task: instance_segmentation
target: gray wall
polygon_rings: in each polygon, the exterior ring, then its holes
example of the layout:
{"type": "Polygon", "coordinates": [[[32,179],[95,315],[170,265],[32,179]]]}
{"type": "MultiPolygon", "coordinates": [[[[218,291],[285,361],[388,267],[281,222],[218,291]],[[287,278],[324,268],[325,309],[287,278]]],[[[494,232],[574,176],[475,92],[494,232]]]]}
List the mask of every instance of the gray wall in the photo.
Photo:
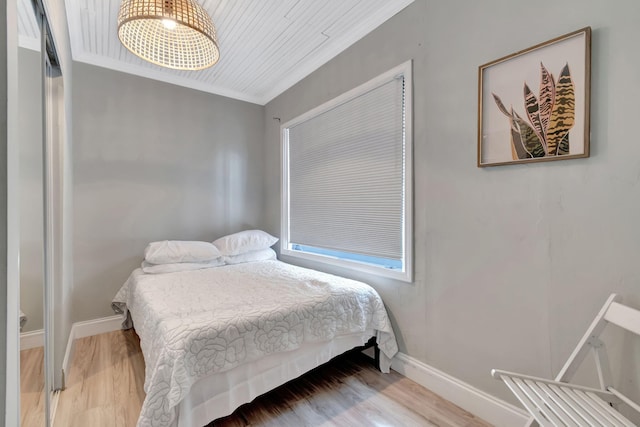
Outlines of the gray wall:
{"type": "Polygon", "coordinates": [[[168,239],[210,241],[226,233],[262,225],[263,133],[263,107],[79,63],[74,63],[73,73],[74,275],[72,318],[74,322],[113,315],[110,302],[131,271],[141,264],[144,247],[150,241],[168,239]]]}
{"type": "Polygon", "coordinates": [[[20,267],[20,306],[29,319],[21,332],[26,332],[43,329],[43,224],[42,143],[42,92],[40,52],[19,48],[18,53],[18,65],[20,76],[18,83],[18,130],[20,141],[20,267]]]}
{"type": "MultiPolygon", "coordinates": [[[[640,253],[640,196],[640,147],[634,125],[640,116],[638,75],[640,70],[637,42],[640,38],[640,2],[629,0],[610,2],[591,0],[516,2],[511,0],[453,1],[416,0],[413,4],[265,107],[265,210],[269,233],[280,234],[280,154],[279,123],[270,118],[280,117],[283,123],[407,60],[413,58],[414,78],[415,284],[405,284],[333,269],[329,270],[368,281],[379,290],[394,320],[402,352],[490,393],[514,401],[504,386],[489,376],[490,369],[496,367],[549,376],[558,371],[610,291],[621,293],[629,304],[640,307],[640,290],[637,258],[640,253]],[[476,165],[477,123],[477,74],[479,65],[586,26],[593,27],[592,108],[591,159],[478,169],[476,165]]],[[[634,356],[622,360],[615,350],[612,363],[623,363],[624,369],[613,372],[619,379],[630,374],[623,387],[637,390],[639,374],[629,368],[640,352],[636,344],[634,356]]],[[[632,343],[626,342],[618,344],[630,351],[632,343]]]]}

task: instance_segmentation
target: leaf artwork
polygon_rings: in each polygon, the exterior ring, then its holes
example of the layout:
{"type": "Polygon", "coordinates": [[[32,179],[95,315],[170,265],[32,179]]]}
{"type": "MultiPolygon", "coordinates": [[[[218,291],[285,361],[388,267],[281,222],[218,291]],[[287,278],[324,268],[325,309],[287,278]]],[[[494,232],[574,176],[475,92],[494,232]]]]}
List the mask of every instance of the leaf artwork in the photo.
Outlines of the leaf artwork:
{"type": "Polygon", "coordinates": [[[546,131],[548,127],[549,120],[553,106],[555,97],[555,83],[551,74],[547,70],[541,62],[541,81],[539,91],[539,99],[540,113],[539,111],[541,126],[544,131],[543,137],[546,138],[546,131]]]}
{"type": "Polygon", "coordinates": [[[533,128],[512,109],[512,114],[520,132],[522,143],[526,151],[530,153],[532,157],[536,158],[539,157],[545,157],[546,153],[544,146],[538,135],[533,128]]]}
{"type": "Polygon", "coordinates": [[[568,151],[568,132],[573,127],[575,119],[575,99],[574,86],[570,74],[569,68],[567,63],[563,68],[558,79],[555,92],[555,99],[550,118],[547,131],[547,143],[550,155],[560,154],[558,150],[558,145],[566,141],[567,155],[568,151]]]}
{"type": "Polygon", "coordinates": [[[531,153],[526,150],[523,143],[520,128],[517,124],[513,115],[513,111],[509,113],[498,96],[494,94],[492,94],[497,105],[500,111],[504,114],[510,119],[512,156],[514,160],[528,158],[532,157],[531,153]]]}
{"type": "Polygon", "coordinates": [[[544,144],[544,139],[540,116],[539,113],[539,104],[537,99],[528,86],[525,81],[524,87],[524,91],[525,107],[526,112],[533,129],[537,136],[539,141],[544,144]]]}
{"type": "Polygon", "coordinates": [[[508,110],[498,95],[491,93],[498,108],[509,120],[511,137],[511,150],[513,159],[517,160],[565,155],[569,154],[569,132],[575,122],[575,91],[568,64],[563,67],[556,84],[553,75],[541,64],[541,75],[539,91],[537,98],[526,82],[524,84],[524,105],[527,120],[523,119],[512,107],[508,110]]]}

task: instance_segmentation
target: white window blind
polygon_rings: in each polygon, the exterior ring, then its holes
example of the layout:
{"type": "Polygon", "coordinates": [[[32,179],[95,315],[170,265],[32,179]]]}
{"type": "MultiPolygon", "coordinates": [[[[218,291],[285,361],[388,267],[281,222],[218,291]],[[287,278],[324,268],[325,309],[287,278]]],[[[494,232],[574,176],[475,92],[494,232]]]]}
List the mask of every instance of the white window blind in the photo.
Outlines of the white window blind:
{"type": "Polygon", "coordinates": [[[397,74],[359,95],[288,128],[288,228],[289,245],[303,245],[402,261],[404,255],[405,217],[405,74],[397,74]]]}

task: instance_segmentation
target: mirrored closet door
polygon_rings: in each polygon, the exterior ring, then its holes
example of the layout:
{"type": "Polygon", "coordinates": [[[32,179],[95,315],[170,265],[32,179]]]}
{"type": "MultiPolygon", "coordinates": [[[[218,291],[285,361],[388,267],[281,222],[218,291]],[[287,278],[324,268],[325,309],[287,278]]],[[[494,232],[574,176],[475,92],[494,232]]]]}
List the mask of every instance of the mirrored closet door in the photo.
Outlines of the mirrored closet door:
{"type": "Polygon", "coordinates": [[[59,160],[59,150],[61,135],[62,75],[42,0],[18,0],[19,31],[21,36],[18,60],[19,75],[18,92],[20,163],[20,293],[22,318],[20,367],[20,417],[22,426],[51,426],[51,399],[54,388],[53,367],[53,292],[56,276],[54,256],[58,253],[55,225],[56,213],[55,200],[59,198],[59,185],[54,176],[54,166],[59,160]]]}
{"type": "Polygon", "coordinates": [[[20,175],[19,185],[20,203],[20,300],[21,322],[20,357],[20,420],[23,427],[44,426],[46,407],[44,364],[44,317],[43,224],[44,220],[43,201],[43,119],[43,94],[40,32],[34,9],[30,1],[18,1],[18,10],[21,37],[18,52],[18,126],[20,161],[19,167],[20,175]]]}

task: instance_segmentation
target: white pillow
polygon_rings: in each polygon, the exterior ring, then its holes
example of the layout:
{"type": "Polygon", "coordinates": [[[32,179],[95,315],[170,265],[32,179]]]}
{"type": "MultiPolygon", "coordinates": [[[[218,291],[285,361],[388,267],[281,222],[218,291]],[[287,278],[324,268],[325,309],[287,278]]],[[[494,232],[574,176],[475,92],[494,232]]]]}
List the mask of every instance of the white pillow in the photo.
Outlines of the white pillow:
{"type": "Polygon", "coordinates": [[[248,230],[228,235],[215,240],[213,243],[219,250],[222,255],[227,256],[237,255],[249,252],[268,248],[275,244],[279,239],[261,230],[248,230]]]}
{"type": "Polygon", "coordinates": [[[172,241],[167,240],[149,243],[144,252],[145,260],[152,264],[192,263],[206,262],[214,260],[220,257],[221,253],[212,243],[197,241],[172,241]]]}
{"type": "Polygon", "coordinates": [[[144,261],[141,266],[144,273],[153,274],[170,273],[175,272],[196,270],[221,266],[225,265],[221,257],[212,261],[200,263],[176,263],[154,264],[144,261]]]}
{"type": "Polygon", "coordinates": [[[247,252],[242,254],[229,256],[223,256],[222,260],[223,259],[226,264],[237,264],[251,262],[270,260],[276,260],[277,258],[276,252],[270,248],[247,252]]]}

